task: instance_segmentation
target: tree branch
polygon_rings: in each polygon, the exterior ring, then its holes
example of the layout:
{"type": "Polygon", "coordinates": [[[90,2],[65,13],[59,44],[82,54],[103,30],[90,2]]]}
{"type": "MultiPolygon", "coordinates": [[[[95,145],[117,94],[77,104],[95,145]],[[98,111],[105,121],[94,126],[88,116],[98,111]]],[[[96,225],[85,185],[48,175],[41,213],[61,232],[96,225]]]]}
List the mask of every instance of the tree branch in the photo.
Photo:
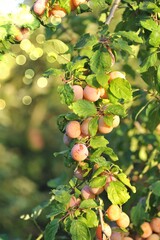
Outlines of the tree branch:
{"type": "Polygon", "coordinates": [[[120,4],[121,0],[115,0],[112,7],[109,15],[106,20],[105,24],[108,25],[109,25],[111,21],[114,16],[114,14],[116,10],[117,9],[119,4],[120,4]]]}

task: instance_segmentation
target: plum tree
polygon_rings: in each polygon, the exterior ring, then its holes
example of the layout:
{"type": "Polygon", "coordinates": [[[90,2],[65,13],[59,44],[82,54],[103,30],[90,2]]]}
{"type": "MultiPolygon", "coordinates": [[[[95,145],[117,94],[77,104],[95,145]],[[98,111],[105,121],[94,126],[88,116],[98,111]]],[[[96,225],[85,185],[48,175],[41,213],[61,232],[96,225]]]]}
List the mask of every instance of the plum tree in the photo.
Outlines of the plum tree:
{"type": "Polygon", "coordinates": [[[152,229],[152,231],[156,233],[160,233],[160,218],[159,217],[155,217],[157,218],[154,218],[151,220],[150,225],[152,229]]]}
{"type": "Polygon", "coordinates": [[[116,114],[113,118],[113,128],[115,128],[119,126],[120,122],[120,117],[117,115],[116,114]]]}
{"type": "Polygon", "coordinates": [[[92,193],[90,187],[87,185],[86,185],[82,188],[81,193],[81,195],[83,199],[87,200],[88,199],[94,199],[95,198],[95,194],[92,193]]]}
{"type": "Polygon", "coordinates": [[[105,134],[110,133],[113,129],[113,127],[111,126],[107,126],[104,120],[104,117],[102,116],[100,116],[98,125],[98,129],[100,133],[105,134]]]}
{"type": "Polygon", "coordinates": [[[88,156],[89,154],[88,149],[85,144],[82,144],[78,143],[76,144],[75,144],[71,150],[71,155],[73,159],[77,161],[81,161],[85,160],[88,156]]]}
{"type": "Polygon", "coordinates": [[[47,0],[38,0],[34,3],[33,8],[34,13],[38,15],[39,16],[43,15],[45,11],[46,7],[47,0]]]}
{"type": "Polygon", "coordinates": [[[159,240],[160,238],[160,236],[158,234],[154,233],[150,235],[147,239],[148,240],[159,240]]]}
{"type": "Polygon", "coordinates": [[[88,117],[90,118],[86,118],[81,124],[81,133],[85,136],[90,136],[89,129],[89,123],[92,118],[93,117],[88,117]]]}
{"type": "Polygon", "coordinates": [[[71,88],[73,89],[74,95],[74,101],[76,101],[82,99],[83,99],[83,88],[79,85],[72,85],[71,88]]]}
{"type": "Polygon", "coordinates": [[[116,221],[117,225],[121,228],[127,228],[129,226],[130,222],[129,216],[124,212],[121,212],[119,219],[116,221]]]}
{"type": "Polygon", "coordinates": [[[107,216],[111,221],[115,221],[119,219],[122,211],[121,210],[118,205],[110,205],[108,209],[106,210],[107,216]]]}
{"type": "Polygon", "coordinates": [[[88,85],[87,84],[83,91],[83,95],[84,99],[88,100],[89,101],[93,102],[97,101],[100,97],[100,90],[97,88],[91,87],[88,85]]]}
{"type": "Polygon", "coordinates": [[[143,232],[141,235],[142,238],[148,238],[152,233],[152,231],[150,223],[146,222],[143,222],[140,227],[143,232]]]}
{"type": "Polygon", "coordinates": [[[70,121],[66,126],[66,133],[68,137],[73,138],[78,138],[80,136],[81,132],[80,123],[77,121],[70,121]]]}

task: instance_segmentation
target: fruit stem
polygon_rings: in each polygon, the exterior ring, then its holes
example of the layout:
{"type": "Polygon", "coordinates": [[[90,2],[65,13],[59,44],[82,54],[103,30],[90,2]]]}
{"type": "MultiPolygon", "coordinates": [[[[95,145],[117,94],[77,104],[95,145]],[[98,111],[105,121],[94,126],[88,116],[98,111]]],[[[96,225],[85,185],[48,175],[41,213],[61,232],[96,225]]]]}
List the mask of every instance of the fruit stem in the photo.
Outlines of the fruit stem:
{"type": "Polygon", "coordinates": [[[121,0],[115,0],[113,4],[109,14],[106,20],[105,24],[108,25],[109,25],[111,21],[114,16],[115,12],[118,7],[119,3],[120,5],[121,0]]]}

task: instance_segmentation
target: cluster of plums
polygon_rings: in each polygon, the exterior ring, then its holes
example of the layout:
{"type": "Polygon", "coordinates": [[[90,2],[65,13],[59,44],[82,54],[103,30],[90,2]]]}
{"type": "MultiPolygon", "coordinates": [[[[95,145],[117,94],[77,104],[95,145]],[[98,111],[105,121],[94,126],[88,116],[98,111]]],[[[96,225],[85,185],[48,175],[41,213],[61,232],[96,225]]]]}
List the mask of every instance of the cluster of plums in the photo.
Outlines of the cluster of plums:
{"type": "MultiPolygon", "coordinates": [[[[62,18],[66,16],[67,13],[65,9],[61,7],[60,6],[58,3],[56,3],[51,6],[49,6],[48,10],[49,16],[53,16],[58,18],[62,18]]],[[[33,10],[36,15],[41,16],[44,14],[47,8],[49,1],[50,0],[38,0],[34,3],[33,8],[33,10]]],[[[71,11],[75,10],[79,5],[86,2],[86,0],[70,0],[70,5],[71,11]]]]}
{"type": "MultiPolygon", "coordinates": [[[[63,139],[64,143],[68,146],[70,143],[72,139],[80,139],[84,137],[90,137],[89,128],[89,124],[93,117],[89,117],[80,122],[75,120],[68,122],[65,129],[65,133],[63,139]]],[[[102,88],[97,88],[87,85],[83,88],[79,85],[71,85],[74,95],[74,101],[84,99],[91,102],[95,102],[101,98],[102,99],[107,99],[107,93],[105,89],[101,87],[102,88]]],[[[113,116],[113,121],[111,126],[107,125],[104,119],[105,115],[102,110],[102,112],[97,116],[99,117],[98,122],[98,126],[97,133],[101,134],[105,134],[109,133],[120,124],[120,118],[117,114],[113,116]]],[[[79,162],[83,161],[87,158],[89,154],[88,147],[83,143],[77,143],[72,147],[71,151],[71,155],[74,160],[79,162]]],[[[114,79],[119,77],[124,78],[126,78],[124,74],[118,71],[110,72],[110,76],[109,83],[114,79]]]]}

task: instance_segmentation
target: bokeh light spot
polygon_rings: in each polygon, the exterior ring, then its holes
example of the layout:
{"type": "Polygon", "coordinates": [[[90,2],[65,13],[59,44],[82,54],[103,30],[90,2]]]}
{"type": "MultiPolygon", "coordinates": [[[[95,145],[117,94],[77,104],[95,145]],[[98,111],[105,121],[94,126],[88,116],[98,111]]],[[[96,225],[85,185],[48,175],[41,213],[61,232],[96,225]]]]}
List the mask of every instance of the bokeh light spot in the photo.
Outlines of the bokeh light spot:
{"type": "Polygon", "coordinates": [[[0,99],[0,110],[3,110],[6,106],[6,102],[2,99],[0,99]]]}
{"type": "Polygon", "coordinates": [[[26,62],[26,57],[23,55],[18,55],[16,58],[16,63],[19,65],[24,65],[26,62]]]}
{"type": "Polygon", "coordinates": [[[37,43],[42,44],[45,42],[45,38],[44,34],[39,34],[36,38],[37,43]]]}
{"type": "Polygon", "coordinates": [[[34,77],[35,73],[33,69],[27,69],[25,72],[25,78],[30,79],[34,77]]]}
{"type": "Polygon", "coordinates": [[[38,87],[43,88],[47,86],[48,84],[48,80],[46,78],[42,77],[40,77],[37,81],[37,83],[38,87]]]}
{"type": "Polygon", "coordinates": [[[20,44],[20,48],[25,51],[27,52],[31,49],[32,45],[33,44],[29,41],[31,40],[25,39],[23,39],[20,44]]]}
{"type": "Polygon", "coordinates": [[[23,104],[26,105],[30,105],[32,101],[32,98],[29,96],[24,96],[22,99],[23,104]]]}

